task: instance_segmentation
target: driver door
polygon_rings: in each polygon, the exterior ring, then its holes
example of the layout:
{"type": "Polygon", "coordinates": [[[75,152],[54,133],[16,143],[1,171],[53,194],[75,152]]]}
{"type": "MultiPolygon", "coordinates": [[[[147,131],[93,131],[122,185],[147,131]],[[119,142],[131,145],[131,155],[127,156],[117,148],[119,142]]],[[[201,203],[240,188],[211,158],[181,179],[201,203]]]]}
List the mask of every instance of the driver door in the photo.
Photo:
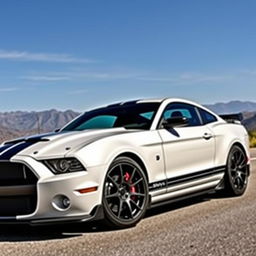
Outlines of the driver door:
{"type": "Polygon", "coordinates": [[[170,181],[178,185],[185,176],[187,181],[190,175],[193,176],[200,172],[206,171],[214,167],[214,160],[215,146],[214,137],[211,130],[202,124],[196,107],[192,105],[183,103],[171,103],[165,109],[162,116],[162,121],[172,117],[182,116],[187,118],[188,122],[187,126],[172,128],[167,130],[160,126],[158,131],[160,136],[161,137],[165,160],[165,169],[169,187],[170,185],[170,181]]]}

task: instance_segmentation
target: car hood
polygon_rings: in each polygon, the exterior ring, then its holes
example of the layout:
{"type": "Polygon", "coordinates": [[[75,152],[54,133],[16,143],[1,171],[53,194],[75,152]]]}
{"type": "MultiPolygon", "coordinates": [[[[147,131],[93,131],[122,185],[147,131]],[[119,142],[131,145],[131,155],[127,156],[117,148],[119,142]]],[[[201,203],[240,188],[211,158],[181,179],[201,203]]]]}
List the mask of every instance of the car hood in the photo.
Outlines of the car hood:
{"type": "Polygon", "coordinates": [[[8,141],[1,145],[0,150],[0,160],[8,160],[13,157],[18,155],[29,156],[37,159],[62,157],[66,154],[72,151],[87,145],[97,140],[110,136],[132,132],[131,130],[127,130],[123,128],[112,128],[110,129],[84,130],[85,131],[67,131],[55,133],[49,133],[19,138],[14,140],[8,141]]]}

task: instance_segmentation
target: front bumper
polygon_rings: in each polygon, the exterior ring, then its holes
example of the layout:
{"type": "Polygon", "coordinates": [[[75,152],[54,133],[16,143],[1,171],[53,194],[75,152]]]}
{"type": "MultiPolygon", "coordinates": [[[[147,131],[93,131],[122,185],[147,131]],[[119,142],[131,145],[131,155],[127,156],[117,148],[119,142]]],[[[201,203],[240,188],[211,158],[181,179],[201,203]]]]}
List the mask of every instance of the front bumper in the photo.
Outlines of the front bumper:
{"type": "Polygon", "coordinates": [[[74,173],[55,175],[42,163],[28,156],[17,156],[10,161],[24,164],[37,176],[38,180],[36,184],[36,205],[35,210],[31,213],[24,215],[13,214],[12,216],[0,216],[0,223],[27,223],[34,225],[69,222],[82,222],[100,218],[103,217],[101,208],[102,196],[102,188],[104,180],[104,173],[106,166],[100,166],[89,168],[85,171],[74,173]],[[69,205],[66,207],[58,207],[58,201],[63,198],[68,199],[69,205]],[[92,187],[97,187],[96,191],[85,193],[78,192],[78,190],[85,189],[92,187]]]}

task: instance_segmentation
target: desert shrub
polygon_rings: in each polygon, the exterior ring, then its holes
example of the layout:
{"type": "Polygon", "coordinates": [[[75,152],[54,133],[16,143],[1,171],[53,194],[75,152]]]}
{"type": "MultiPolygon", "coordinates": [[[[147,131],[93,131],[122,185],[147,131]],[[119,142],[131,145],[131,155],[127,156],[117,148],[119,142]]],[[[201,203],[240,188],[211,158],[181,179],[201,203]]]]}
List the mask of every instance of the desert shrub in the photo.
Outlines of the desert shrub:
{"type": "Polygon", "coordinates": [[[249,132],[250,143],[250,147],[256,147],[256,131],[253,131],[249,132]]]}

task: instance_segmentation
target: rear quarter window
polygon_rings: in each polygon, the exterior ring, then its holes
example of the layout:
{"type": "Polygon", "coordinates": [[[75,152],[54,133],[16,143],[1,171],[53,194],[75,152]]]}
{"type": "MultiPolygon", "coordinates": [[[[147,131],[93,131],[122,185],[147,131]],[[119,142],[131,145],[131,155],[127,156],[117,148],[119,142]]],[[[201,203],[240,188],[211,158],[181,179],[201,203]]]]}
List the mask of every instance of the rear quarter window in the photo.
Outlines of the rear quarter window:
{"type": "Polygon", "coordinates": [[[207,124],[212,123],[217,121],[217,118],[213,115],[207,111],[199,108],[199,112],[202,119],[203,124],[207,124]]]}

